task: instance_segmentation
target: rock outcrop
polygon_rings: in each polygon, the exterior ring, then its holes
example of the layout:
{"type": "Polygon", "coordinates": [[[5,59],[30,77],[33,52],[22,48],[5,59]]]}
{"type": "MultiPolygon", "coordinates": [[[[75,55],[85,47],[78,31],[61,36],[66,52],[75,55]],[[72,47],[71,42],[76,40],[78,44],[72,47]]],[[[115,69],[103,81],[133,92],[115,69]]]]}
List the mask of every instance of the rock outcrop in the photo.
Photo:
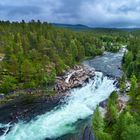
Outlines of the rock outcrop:
{"type": "Polygon", "coordinates": [[[95,70],[87,67],[86,66],[78,65],[76,66],[72,69],[71,69],[67,72],[66,72],[64,76],[58,77],[56,79],[56,83],[54,89],[56,92],[61,93],[62,93],[73,88],[80,87],[82,87],[86,81],[87,82],[88,82],[90,78],[94,77],[95,73],[95,70]]]}

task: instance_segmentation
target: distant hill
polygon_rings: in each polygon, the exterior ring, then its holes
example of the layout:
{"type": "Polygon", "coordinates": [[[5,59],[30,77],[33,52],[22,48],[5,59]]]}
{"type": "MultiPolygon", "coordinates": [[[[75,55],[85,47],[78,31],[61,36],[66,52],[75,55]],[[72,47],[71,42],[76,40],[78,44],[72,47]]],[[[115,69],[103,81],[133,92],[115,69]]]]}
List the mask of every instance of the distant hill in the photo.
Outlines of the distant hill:
{"type": "Polygon", "coordinates": [[[75,25],[71,24],[61,24],[57,23],[53,23],[51,24],[57,27],[70,29],[75,30],[89,30],[91,28],[87,26],[86,25],[78,24],[75,25]]]}
{"type": "Polygon", "coordinates": [[[52,25],[56,26],[56,27],[69,29],[79,31],[96,31],[101,32],[108,31],[106,32],[119,31],[124,31],[131,32],[140,30],[140,28],[110,28],[96,27],[90,27],[85,25],[79,24],[74,24],[76,25],[72,24],[64,24],[56,23],[52,23],[52,25]]]}

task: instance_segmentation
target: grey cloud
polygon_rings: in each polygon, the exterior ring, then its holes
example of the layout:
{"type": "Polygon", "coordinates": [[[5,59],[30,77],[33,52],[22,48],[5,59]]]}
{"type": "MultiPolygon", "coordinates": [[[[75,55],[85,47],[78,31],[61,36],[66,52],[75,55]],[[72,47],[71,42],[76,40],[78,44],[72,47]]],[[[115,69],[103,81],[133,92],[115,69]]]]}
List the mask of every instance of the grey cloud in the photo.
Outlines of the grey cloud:
{"type": "Polygon", "coordinates": [[[117,1],[109,0],[100,0],[100,2],[96,0],[97,1],[91,2],[93,1],[87,2],[83,2],[83,5],[82,3],[80,11],[82,22],[83,22],[92,26],[105,27],[140,27],[140,21],[139,8],[140,4],[138,4],[137,0],[115,0],[117,1]]]}
{"type": "Polygon", "coordinates": [[[28,15],[33,14],[40,14],[42,11],[40,7],[34,6],[21,6],[17,7],[11,7],[8,12],[8,14],[7,12],[8,16],[14,16],[17,15],[15,16],[21,15],[19,16],[23,15],[27,15],[30,14],[28,15]]]}
{"type": "Polygon", "coordinates": [[[0,13],[5,15],[2,16],[5,16],[6,21],[7,20],[18,19],[16,20],[21,19],[22,21],[22,17],[23,17],[27,16],[25,17],[31,16],[30,18],[36,14],[40,14],[42,13],[42,9],[38,6],[27,6],[29,5],[25,6],[27,5],[21,6],[16,6],[4,5],[0,5],[0,13]]]}
{"type": "Polygon", "coordinates": [[[5,1],[0,1],[0,19],[11,20],[20,20],[25,19],[23,20],[39,19],[43,21],[62,23],[81,24],[86,24],[91,26],[100,27],[132,27],[130,26],[136,27],[140,27],[140,0],[21,0],[23,1],[17,0],[3,0],[5,1]]]}

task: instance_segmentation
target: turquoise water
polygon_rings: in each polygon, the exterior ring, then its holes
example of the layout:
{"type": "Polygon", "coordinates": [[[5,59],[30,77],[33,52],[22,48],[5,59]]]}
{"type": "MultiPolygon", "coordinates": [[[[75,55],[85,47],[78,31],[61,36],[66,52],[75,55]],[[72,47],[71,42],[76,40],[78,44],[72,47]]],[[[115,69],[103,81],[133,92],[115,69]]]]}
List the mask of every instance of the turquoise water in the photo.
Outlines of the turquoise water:
{"type": "MultiPolygon", "coordinates": [[[[75,89],[71,91],[70,96],[65,99],[65,104],[64,104],[58,108],[46,113],[42,115],[37,116],[36,118],[27,123],[21,122],[18,123],[13,126],[8,134],[5,133],[4,135],[0,137],[0,140],[43,140],[46,138],[54,139],[68,133],[74,133],[76,130],[75,124],[79,119],[83,120],[90,116],[93,112],[97,105],[102,101],[108,98],[111,93],[111,92],[115,90],[115,86],[113,84],[114,80],[107,77],[104,77],[102,73],[100,72],[96,72],[96,77],[95,75],[94,82],[92,80],[85,86],[79,89],[75,89]]],[[[7,130],[8,132],[8,128],[7,126],[7,130]]]]}

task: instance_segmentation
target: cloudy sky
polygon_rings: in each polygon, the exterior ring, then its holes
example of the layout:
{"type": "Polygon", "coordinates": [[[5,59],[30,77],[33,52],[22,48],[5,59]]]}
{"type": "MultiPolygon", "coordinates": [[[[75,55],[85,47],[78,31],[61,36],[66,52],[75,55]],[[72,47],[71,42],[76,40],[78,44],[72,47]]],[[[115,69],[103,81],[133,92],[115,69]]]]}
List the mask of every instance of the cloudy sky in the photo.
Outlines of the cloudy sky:
{"type": "Polygon", "coordinates": [[[51,22],[59,23],[76,24],[83,24],[88,25],[94,27],[140,27],[140,0],[0,0],[0,20],[22,21],[21,20],[23,19],[27,21],[31,20],[32,19],[51,22]]]}

